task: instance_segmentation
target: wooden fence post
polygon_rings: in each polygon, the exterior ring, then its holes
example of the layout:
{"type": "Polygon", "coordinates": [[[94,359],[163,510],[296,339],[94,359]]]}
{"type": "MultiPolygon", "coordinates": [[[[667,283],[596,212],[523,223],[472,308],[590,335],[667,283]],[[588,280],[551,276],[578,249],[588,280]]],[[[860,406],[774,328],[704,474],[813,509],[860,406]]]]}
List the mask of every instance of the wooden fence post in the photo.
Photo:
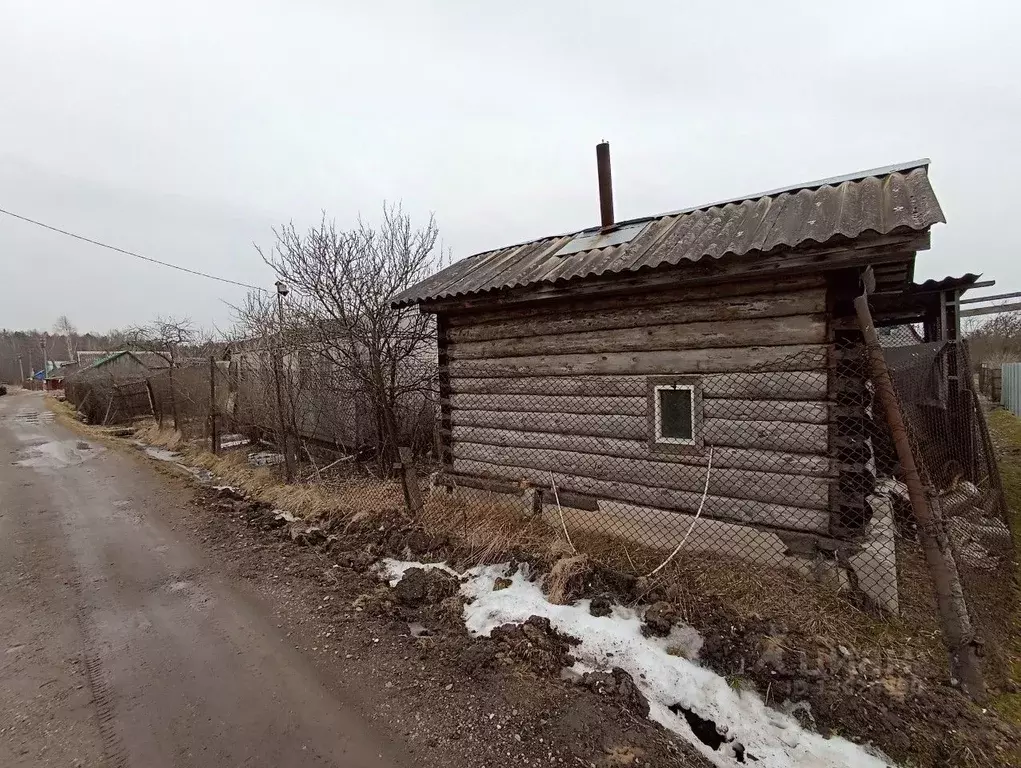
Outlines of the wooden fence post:
{"type": "Polygon", "coordinates": [[[864,340],[873,383],[884,411],[904,477],[913,514],[918,524],[918,531],[937,601],[945,644],[949,653],[951,674],[960,684],[964,692],[978,702],[984,700],[986,692],[978,657],[978,641],[972,628],[961,581],[948,539],[939,514],[932,511],[911,447],[905,423],[868,304],[868,290],[853,301],[864,340]]]}
{"type": "Polygon", "coordinates": [[[283,349],[273,351],[273,369],[280,436],[281,448],[284,457],[285,479],[287,483],[293,482],[295,475],[294,456],[292,452],[288,423],[288,417],[285,411],[282,388],[284,371],[283,349]]]}
{"type": "Polygon", "coordinates": [[[413,518],[417,518],[423,510],[423,501],[414,464],[413,454],[411,448],[402,446],[399,450],[400,461],[399,465],[406,504],[409,513],[413,518]]]}
{"type": "Polygon", "coordinates": [[[220,440],[217,417],[216,392],[216,380],[217,370],[215,358],[211,355],[210,360],[210,391],[209,414],[209,423],[212,453],[218,454],[220,450],[220,440]]]}

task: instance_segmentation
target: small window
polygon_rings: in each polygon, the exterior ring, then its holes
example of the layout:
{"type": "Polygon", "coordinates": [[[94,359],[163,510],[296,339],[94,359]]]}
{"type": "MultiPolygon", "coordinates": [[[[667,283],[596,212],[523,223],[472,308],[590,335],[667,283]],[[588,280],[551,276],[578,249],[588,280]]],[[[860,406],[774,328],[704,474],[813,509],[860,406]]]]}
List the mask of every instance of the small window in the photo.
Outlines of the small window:
{"type": "Polygon", "coordinates": [[[654,377],[649,383],[650,446],[655,449],[684,452],[701,449],[701,390],[697,379],[686,378],[654,377]]]}

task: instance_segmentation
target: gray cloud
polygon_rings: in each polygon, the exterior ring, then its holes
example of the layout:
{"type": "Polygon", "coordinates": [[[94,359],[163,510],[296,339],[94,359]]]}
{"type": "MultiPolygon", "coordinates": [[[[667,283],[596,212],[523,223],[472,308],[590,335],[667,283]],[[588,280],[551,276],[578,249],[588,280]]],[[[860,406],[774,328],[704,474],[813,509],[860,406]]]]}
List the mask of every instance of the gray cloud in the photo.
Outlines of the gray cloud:
{"type": "MultiPolygon", "coordinates": [[[[382,198],[400,199],[416,217],[436,211],[444,240],[458,258],[485,249],[596,222],[593,144],[603,137],[612,141],[618,215],[639,216],[922,156],[932,157],[932,180],[950,222],[933,232],[933,250],[919,257],[918,278],[982,270],[1008,289],[1021,281],[1010,241],[1001,236],[1021,162],[1010,150],[1021,109],[1014,36],[1021,11],[1009,3],[865,2],[839,8],[827,3],[633,4],[602,2],[434,3],[236,2],[5,2],[0,39],[0,206],[143,253],[246,282],[273,282],[250,243],[269,241],[269,227],[290,218],[307,224],[325,207],[343,224],[377,211],[382,198]]],[[[0,326],[48,326],[65,311],[80,325],[100,329],[143,321],[157,313],[187,314],[206,326],[224,323],[241,290],[154,267],[0,217],[0,326]]]]}

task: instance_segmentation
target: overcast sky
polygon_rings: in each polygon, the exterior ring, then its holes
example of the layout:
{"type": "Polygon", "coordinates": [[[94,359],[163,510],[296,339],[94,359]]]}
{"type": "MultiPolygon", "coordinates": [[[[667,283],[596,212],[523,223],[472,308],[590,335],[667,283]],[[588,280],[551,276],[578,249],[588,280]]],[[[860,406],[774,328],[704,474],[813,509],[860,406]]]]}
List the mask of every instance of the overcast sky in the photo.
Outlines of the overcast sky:
{"type": "MultiPolygon", "coordinates": [[[[612,143],[617,218],[641,216],[921,157],[932,158],[931,179],[949,222],[934,229],[932,250],[919,255],[917,279],[978,270],[998,280],[997,290],[1021,290],[1021,264],[1014,234],[1021,90],[1018,3],[884,2],[745,2],[711,3],[518,0],[514,2],[340,2],[336,0],[89,0],[0,0],[0,207],[158,258],[244,282],[271,285],[274,279],[251,245],[271,242],[271,227],[289,219],[307,225],[325,208],[342,226],[377,213],[383,199],[398,200],[419,220],[435,211],[443,240],[457,259],[478,251],[599,223],[593,145],[605,137],[612,143]]],[[[83,330],[127,326],[161,314],[187,315],[203,326],[224,325],[243,290],[141,262],[0,216],[0,327],[48,327],[64,312],[83,330]]]]}

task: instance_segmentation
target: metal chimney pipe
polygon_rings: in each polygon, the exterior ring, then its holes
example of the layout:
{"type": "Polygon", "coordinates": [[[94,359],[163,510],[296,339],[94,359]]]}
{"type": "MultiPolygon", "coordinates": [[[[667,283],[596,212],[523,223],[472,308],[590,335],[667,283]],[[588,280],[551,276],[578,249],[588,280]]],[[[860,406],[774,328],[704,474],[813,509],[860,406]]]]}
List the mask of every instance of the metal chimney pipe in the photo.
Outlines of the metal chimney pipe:
{"type": "Polygon", "coordinates": [[[596,145],[597,164],[601,220],[601,227],[604,232],[613,229],[615,223],[614,214],[610,154],[609,143],[604,141],[596,145]]]}

